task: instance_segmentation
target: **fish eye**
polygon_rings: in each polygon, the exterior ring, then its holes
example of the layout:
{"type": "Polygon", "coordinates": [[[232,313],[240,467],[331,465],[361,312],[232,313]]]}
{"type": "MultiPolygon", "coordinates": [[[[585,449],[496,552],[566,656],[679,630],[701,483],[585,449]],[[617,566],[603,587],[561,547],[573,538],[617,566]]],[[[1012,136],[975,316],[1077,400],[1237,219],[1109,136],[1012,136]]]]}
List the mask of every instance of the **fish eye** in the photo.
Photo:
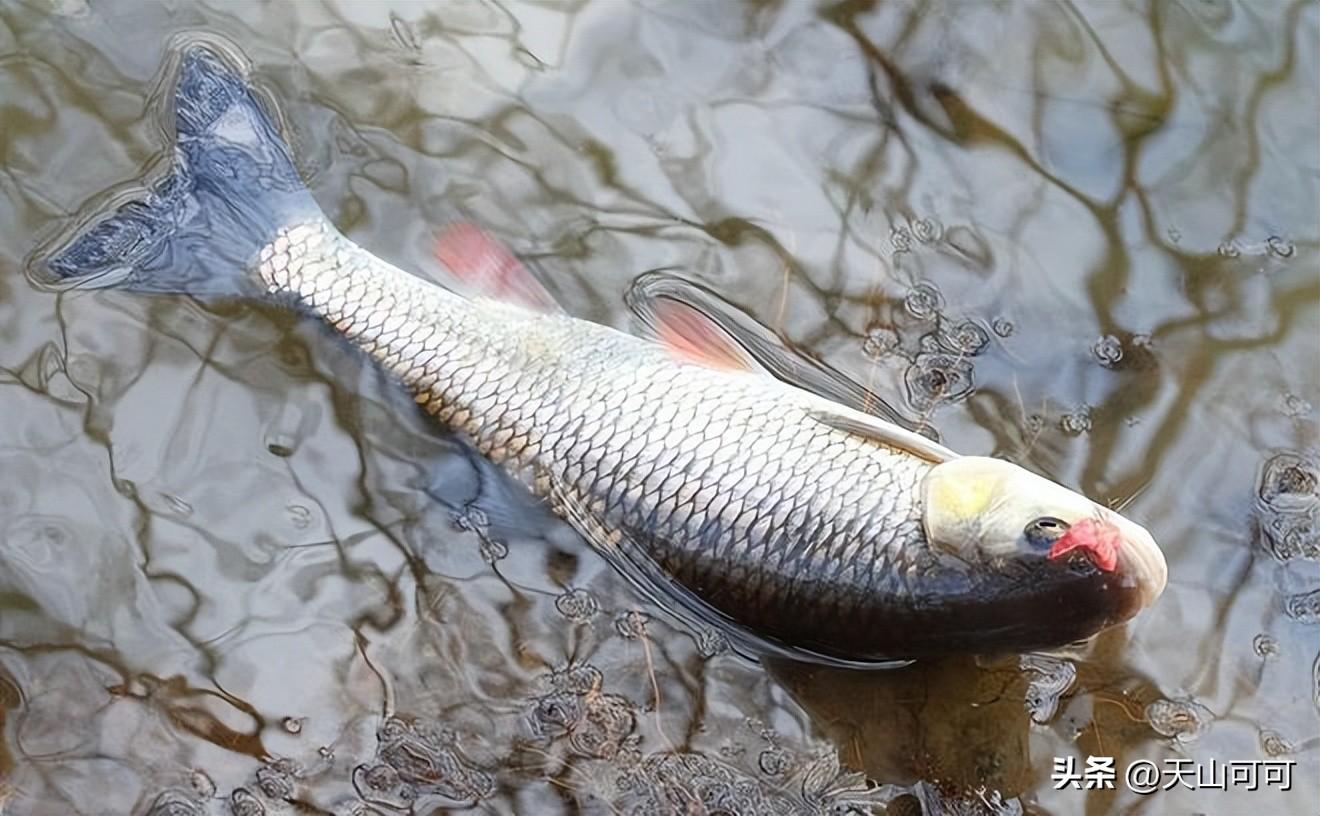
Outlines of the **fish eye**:
{"type": "Polygon", "coordinates": [[[1024,535],[1027,543],[1034,549],[1043,549],[1049,547],[1069,529],[1069,524],[1055,517],[1044,516],[1032,520],[1025,526],[1024,535]]]}

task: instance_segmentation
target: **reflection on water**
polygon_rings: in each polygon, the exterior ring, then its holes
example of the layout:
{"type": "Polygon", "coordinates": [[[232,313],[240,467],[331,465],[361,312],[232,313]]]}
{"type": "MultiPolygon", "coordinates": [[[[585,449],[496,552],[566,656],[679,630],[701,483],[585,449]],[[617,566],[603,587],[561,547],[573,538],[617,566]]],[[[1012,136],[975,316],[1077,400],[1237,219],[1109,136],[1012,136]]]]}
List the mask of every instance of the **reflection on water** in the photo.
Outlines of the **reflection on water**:
{"type": "Polygon", "coordinates": [[[423,813],[474,806],[487,812],[765,813],[1312,812],[1320,756],[1320,508],[1317,55],[1320,21],[1315,4],[1161,3],[1150,13],[1123,4],[843,3],[834,5],[666,3],[157,5],[31,1],[0,11],[0,710],[0,800],[13,813],[423,813]],[[394,388],[322,330],[274,308],[106,293],[50,295],[23,278],[24,256],[89,197],[141,172],[161,149],[151,83],[175,32],[213,30],[241,44],[277,98],[317,198],[352,238],[397,264],[426,269],[432,225],[460,217],[483,223],[534,261],[576,315],[627,326],[624,292],[643,270],[674,267],[941,433],[955,450],[1006,456],[1117,505],[1155,532],[1170,558],[1171,585],[1158,605],[1128,626],[1061,654],[950,660],[877,675],[743,660],[715,632],[691,631],[633,593],[590,549],[460,444],[429,426],[394,388]],[[1294,791],[1054,790],[1054,756],[1296,761],[1294,791]]]}

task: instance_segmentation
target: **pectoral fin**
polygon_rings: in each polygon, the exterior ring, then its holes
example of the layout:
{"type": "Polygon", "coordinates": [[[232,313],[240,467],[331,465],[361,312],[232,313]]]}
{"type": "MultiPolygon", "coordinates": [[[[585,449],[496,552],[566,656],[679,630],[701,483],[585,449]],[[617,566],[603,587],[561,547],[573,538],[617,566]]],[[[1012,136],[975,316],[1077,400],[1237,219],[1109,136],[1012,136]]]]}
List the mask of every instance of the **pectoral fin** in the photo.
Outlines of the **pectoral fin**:
{"type": "Polygon", "coordinates": [[[693,306],[672,299],[660,299],[653,306],[656,322],[654,329],[658,341],[679,358],[716,368],[765,373],[750,353],[717,323],[693,306]]]}
{"type": "MultiPolygon", "coordinates": [[[[697,334],[702,338],[719,337],[723,340],[702,339],[697,341],[700,347],[720,347],[719,358],[762,370],[777,379],[865,414],[875,415],[899,427],[916,428],[918,424],[873,392],[844,374],[808,356],[742,310],[716,293],[696,283],[663,270],[654,270],[641,275],[626,294],[627,303],[652,333],[663,338],[661,306],[667,303],[679,304],[692,310],[708,327],[697,334]]],[[[935,436],[933,429],[926,428],[924,432],[935,436]]]]}
{"type": "Polygon", "coordinates": [[[920,434],[869,415],[847,409],[842,406],[835,408],[825,405],[809,412],[812,418],[832,428],[865,438],[888,447],[900,450],[935,464],[945,462],[958,457],[955,452],[920,434]]]}

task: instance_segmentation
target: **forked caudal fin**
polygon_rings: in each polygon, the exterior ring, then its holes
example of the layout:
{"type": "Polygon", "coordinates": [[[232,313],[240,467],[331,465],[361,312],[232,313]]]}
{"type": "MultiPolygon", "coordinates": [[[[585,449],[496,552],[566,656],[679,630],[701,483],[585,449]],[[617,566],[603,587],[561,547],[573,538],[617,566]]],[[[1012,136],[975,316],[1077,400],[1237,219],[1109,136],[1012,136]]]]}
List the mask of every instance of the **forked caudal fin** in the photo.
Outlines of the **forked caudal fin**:
{"type": "Polygon", "coordinates": [[[170,170],[135,199],[82,223],[34,266],[36,275],[54,286],[119,287],[155,292],[185,292],[196,295],[232,295],[245,291],[247,264],[282,225],[319,216],[319,209],[297,173],[288,150],[269,114],[254,96],[244,77],[226,57],[209,47],[194,44],[182,53],[171,98],[176,136],[170,170]]]}

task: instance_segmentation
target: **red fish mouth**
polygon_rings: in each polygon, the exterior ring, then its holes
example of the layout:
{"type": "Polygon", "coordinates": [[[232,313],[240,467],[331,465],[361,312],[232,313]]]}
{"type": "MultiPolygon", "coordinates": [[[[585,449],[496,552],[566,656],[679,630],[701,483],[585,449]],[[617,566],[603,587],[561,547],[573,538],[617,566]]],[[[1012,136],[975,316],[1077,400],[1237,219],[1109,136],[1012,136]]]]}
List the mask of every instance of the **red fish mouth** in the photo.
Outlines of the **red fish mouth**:
{"type": "Polygon", "coordinates": [[[1068,531],[1053,544],[1046,557],[1052,560],[1062,557],[1075,550],[1081,550],[1096,567],[1105,572],[1113,572],[1117,565],[1119,549],[1122,541],[1122,536],[1116,526],[1097,519],[1084,519],[1070,526],[1068,531]]]}

